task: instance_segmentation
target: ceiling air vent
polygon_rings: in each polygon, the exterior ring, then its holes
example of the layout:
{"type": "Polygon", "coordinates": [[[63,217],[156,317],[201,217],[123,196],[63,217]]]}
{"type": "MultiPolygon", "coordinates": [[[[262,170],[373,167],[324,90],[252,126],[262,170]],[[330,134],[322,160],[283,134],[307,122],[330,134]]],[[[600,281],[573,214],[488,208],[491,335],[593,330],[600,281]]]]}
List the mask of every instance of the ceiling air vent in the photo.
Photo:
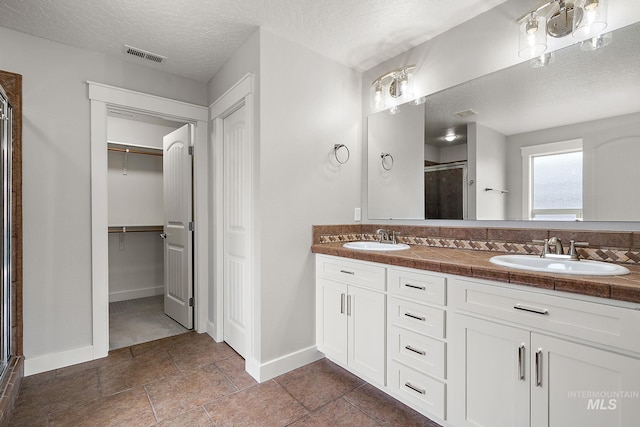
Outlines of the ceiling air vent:
{"type": "Polygon", "coordinates": [[[124,53],[130,55],[134,56],[138,58],[147,60],[152,61],[158,63],[163,63],[167,61],[167,57],[157,54],[141,49],[127,45],[124,45],[124,53]]]}
{"type": "Polygon", "coordinates": [[[478,114],[478,112],[472,109],[466,109],[468,110],[464,110],[453,113],[452,114],[460,118],[466,118],[478,114]]]}

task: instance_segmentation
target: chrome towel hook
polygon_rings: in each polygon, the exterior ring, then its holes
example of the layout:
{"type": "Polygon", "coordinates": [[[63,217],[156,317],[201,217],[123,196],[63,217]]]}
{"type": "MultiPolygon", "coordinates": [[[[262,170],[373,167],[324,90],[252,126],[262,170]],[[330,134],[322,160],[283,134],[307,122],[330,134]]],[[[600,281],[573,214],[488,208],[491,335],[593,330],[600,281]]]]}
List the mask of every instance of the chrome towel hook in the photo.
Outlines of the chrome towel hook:
{"type": "Polygon", "coordinates": [[[389,171],[391,170],[393,166],[394,160],[392,155],[388,153],[381,153],[380,158],[381,156],[381,160],[382,168],[385,170],[389,171]]]}
{"type": "Polygon", "coordinates": [[[336,159],[336,161],[340,164],[346,164],[350,158],[350,154],[349,150],[347,146],[343,144],[335,144],[334,147],[334,155],[336,159]]]}

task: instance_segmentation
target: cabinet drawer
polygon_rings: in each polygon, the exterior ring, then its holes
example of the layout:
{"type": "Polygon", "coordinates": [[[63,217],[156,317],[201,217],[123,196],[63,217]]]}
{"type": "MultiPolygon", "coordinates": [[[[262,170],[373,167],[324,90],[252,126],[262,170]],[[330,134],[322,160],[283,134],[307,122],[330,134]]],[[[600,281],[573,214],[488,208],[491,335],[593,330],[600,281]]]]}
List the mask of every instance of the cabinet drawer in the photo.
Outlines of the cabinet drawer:
{"type": "Polygon", "coordinates": [[[439,338],[445,338],[445,311],[437,308],[424,305],[396,298],[389,298],[389,323],[408,328],[420,333],[439,338]]]}
{"type": "Polygon", "coordinates": [[[396,394],[420,407],[426,414],[432,414],[442,419],[446,419],[445,414],[445,403],[446,385],[439,381],[408,367],[394,361],[390,361],[389,368],[389,386],[396,394]]]}
{"type": "Polygon", "coordinates": [[[505,288],[487,283],[457,279],[451,285],[451,303],[459,310],[483,315],[520,324],[532,329],[548,331],[640,353],[640,336],[637,332],[637,328],[640,323],[640,311],[628,308],[616,307],[608,304],[579,300],[568,297],[544,294],[525,290],[505,288]]]}
{"type": "Polygon", "coordinates": [[[404,363],[420,371],[445,380],[446,345],[444,342],[428,337],[400,328],[392,326],[389,330],[388,345],[390,358],[404,363]]]}
{"type": "Polygon", "coordinates": [[[408,269],[393,268],[389,270],[389,293],[404,296],[418,301],[442,305],[446,305],[446,278],[438,275],[430,274],[408,269]]]}
{"type": "Polygon", "coordinates": [[[382,291],[386,291],[386,267],[359,261],[327,256],[316,255],[316,276],[338,280],[346,283],[359,285],[382,291]]]}

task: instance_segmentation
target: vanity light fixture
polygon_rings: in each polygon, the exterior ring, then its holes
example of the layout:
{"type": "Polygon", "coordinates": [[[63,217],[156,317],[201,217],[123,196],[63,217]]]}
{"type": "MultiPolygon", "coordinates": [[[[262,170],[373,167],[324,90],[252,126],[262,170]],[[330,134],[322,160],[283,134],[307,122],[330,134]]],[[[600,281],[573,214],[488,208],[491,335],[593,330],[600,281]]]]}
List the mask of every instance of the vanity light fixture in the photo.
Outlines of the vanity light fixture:
{"type": "Polygon", "coordinates": [[[539,57],[548,50],[547,37],[561,38],[571,34],[577,39],[596,38],[607,27],[607,6],[608,0],[546,0],[516,20],[519,25],[519,56],[528,59],[539,57]]]}
{"type": "Polygon", "coordinates": [[[371,106],[373,110],[378,111],[385,108],[396,107],[401,104],[410,100],[413,98],[413,76],[409,71],[415,68],[415,65],[408,65],[390,71],[380,76],[373,81],[371,87],[371,106]]]}

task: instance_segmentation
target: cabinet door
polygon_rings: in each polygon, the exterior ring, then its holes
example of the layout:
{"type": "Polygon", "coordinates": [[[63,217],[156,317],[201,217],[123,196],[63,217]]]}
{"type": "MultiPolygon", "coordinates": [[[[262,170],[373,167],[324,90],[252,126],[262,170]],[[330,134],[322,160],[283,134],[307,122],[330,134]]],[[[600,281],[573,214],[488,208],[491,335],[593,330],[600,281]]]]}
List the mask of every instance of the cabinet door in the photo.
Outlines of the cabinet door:
{"type": "Polygon", "coordinates": [[[348,350],[349,358],[349,366],[370,380],[376,382],[381,385],[385,385],[385,363],[386,343],[385,339],[386,323],[386,299],[384,294],[356,287],[349,287],[349,293],[347,307],[348,316],[349,346],[348,350]]]}
{"type": "Polygon", "coordinates": [[[457,426],[520,427],[529,425],[530,384],[527,353],[529,350],[530,332],[525,330],[494,323],[463,315],[457,315],[455,321],[455,333],[452,337],[455,355],[452,359],[452,366],[449,370],[452,380],[449,401],[452,408],[450,412],[453,424],[457,426]]]}
{"type": "Polygon", "coordinates": [[[348,332],[346,303],[347,301],[347,285],[327,279],[317,278],[317,317],[316,321],[317,325],[317,338],[318,348],[330,358],[337,362],[347,364],[347,332],[348,332]]]}
{"type": "Polygon", "coordinates": [[[640,418],[640,360],[635,358],[539,334],[533,333],[531,342],[533,351],[531,355],[532,379],[532,404],[531,419],[533,427],[594,426],[621,427],[638,425],[640,418]]]}

